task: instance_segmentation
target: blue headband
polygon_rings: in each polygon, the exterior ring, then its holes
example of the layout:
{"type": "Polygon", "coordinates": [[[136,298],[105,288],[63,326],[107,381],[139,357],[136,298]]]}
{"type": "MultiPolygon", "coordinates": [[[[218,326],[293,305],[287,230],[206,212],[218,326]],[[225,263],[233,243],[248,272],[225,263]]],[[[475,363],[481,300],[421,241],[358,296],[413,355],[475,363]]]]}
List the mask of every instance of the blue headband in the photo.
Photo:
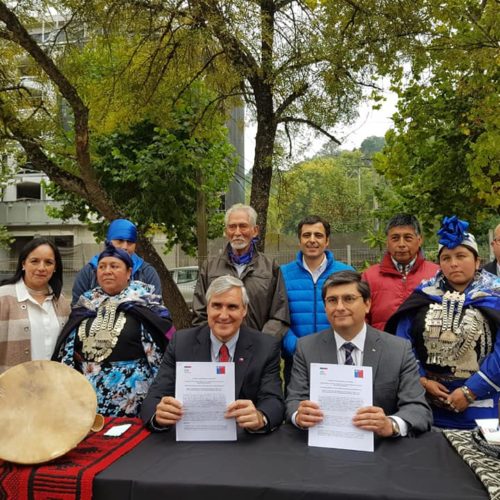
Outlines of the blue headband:
{"type": "Polygon", "coordinates": [[[103,251],[99,254],[98,259],[98,263],[102,259],[106,257],[113,257],[117,258],[121,260],[126,264],[127,268],[133,268],[133,263],[131,258],[127,252],[119,248],[114,247],[112,244],[108,243],[103,251]]]}
{"type": "Polygon", "coordinates": [[[439,237],[438,255],[443,248],[453,249],[460,245],[470,248],[475,254],[477,256],[479,252],[477,243],[474,236],[468,232],[469,222],[461,220],[456,216],[444,217],[441,228],[437,233],[439,237]]]}
{"type": "Polygon", "coordinates": [[[126,219],[117,219],[112,221],[108,229],[107,234],[107,241],[116,240],[126,240],[135,243],[137,240],[137,228],[133,223],[126,219]]]}

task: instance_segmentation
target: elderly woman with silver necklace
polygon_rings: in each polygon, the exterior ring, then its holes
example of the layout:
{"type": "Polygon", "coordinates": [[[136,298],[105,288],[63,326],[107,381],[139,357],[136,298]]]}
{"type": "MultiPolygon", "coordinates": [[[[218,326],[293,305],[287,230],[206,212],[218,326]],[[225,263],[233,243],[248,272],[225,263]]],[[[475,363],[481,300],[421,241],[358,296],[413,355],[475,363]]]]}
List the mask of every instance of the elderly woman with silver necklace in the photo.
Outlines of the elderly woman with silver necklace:
{"type": "Polygon", "coordinates": [[[14,276],[0,282],[0,373],[13,366],[26,361],[50,359],[57,338],[70,313],[70,304],[61,293],[63,272],[61,255],[54,243],[46,238],[36,238],[27,243],[20,252],[14,276]]]}
{"type": "Polygon", "coordinates": [[[153,294],[154,286],[137,281],[129,282],[133,263],[128,253],[110,244],[98,257],[97,268],[97,287],[84,293],[75,305],[67,325],[62,331],[55,348],[53,359],[67,364],[82,372],[93,385],[97,395],[99,413],[106,416],[136,416],[158,369],[169,339],[174,331],[168,310],[160,304],[160,297],[153,294]]]}
{"type": "Polygon", "coordinates": [[[444,219],[440,232],[438,256],[441,269],[434,278],[421,284],[390,319],[386,326],[387,330],[411,341],[419,364],[421,383],[433,410],[435,427],[468,429],[476,427],[475,418],[497,418],[500,386],[500,278],[485,271],[479,272],[478,246],[473,235],[467,232],[468,224],[454,216],[444,219]]]}

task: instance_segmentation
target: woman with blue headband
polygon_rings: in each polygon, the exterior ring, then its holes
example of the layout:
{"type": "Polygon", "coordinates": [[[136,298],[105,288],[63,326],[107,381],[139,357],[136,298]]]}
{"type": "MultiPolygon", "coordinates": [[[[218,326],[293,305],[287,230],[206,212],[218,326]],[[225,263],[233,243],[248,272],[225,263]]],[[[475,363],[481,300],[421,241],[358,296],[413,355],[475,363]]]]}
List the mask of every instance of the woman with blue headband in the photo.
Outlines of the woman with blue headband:
{"type": "Polygon", "coordinates": [[[440,269],[434,278],[423,282],[403,304],[387,324],[387,330],[411,341],[419,364],[420,380],[433,410],[435,427],[468,429],[476,427],[475,418],[497,418],[500,386],[500,278],[485,271],[479,272],[478,246],[474,237],[468,230],[468,223],[454,216],[443,220],[442,227],[438,232],[439,244],[438,254],[440,269]]]}
{"type": "MultiPolygon", "coordinates": [[[[145,261],[135,253],[137,238],[137,228],[132,222],[126,219],[115,219],[109,226],[106,236],[106,243],[111,243],[115,248],[119,248],[126,251],[130,256],[132,261],[131,274],[133,280],[140,281],[149,285],[153,285],[155,293],[161,297],[162,292],[160,279],[157,272],[152,265],[145,261]]],[[[76,304],[83,293],[94,288],[97,284],[96,277],[96,273],[98,258],[96,254],[78,273],[75,278],[72,291],[72,305],[76,304]]]]}
{"type": "Polygon", "coordinates": [[[60,361],[73,367],[84,374],[92,384],[97,395],[99,413],[106,416],[137,416],[141,405],[157,372],[169,339],[174,331],[168,310],[160,304],[160,297],[152,293],[154,287],[138,281],[131,281],[133,261],[126,251],[108,244],[105,250],[98,256],[96,273],[98,286],[84,293],[80,298],[58,340],[54,351],[53,360],[60,361]]]}

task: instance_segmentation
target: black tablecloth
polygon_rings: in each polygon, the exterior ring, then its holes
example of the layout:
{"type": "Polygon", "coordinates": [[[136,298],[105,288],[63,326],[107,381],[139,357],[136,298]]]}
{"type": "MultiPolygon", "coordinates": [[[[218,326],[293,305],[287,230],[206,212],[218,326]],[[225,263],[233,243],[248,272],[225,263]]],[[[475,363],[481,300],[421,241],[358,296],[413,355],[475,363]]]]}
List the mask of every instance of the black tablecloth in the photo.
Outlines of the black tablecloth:
{"type": "Polygon", "coordinates": [[[417,438],[387,439],[377,442],[373,453],[307,447],[307,434],[290,426],[285,426],[268,436],[239,434],[237,442],[213,443],[176,443],[174,431],[151,436],[96,477],[94,481],[94,500],[116,498],[150,500],[169,498],[173,500],[194,499],[220,499],[230,495],[239,500],[253,499],[288,500],[309,498],[324,499],[479,500],[488,499],[488,495],[480,482],[440,433],[427,433],[417,438]]]}

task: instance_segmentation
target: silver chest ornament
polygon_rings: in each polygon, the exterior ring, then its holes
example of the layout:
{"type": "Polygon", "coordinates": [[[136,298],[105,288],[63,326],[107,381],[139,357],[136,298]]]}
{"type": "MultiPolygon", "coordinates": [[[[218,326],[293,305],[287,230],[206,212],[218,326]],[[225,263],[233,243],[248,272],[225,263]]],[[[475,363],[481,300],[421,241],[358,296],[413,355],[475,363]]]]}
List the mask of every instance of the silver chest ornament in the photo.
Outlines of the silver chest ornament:
{"type": "Polygon", "coordinates": [[[480,369],[478,359],[483,359],[491,350],[491,333],[487,322],[479,310],[469,307],[464,310],[465,295],[458,292],[447,292],[443,295],[442,304],[435,303],[431,304],[425,318],[425,329],[423,333],[424,342],[427,352],[427,364],[431,364],[449,368],[456,377],[467,378],[480,369]],[[479,358],[475,347],[479,343],[479,358]]]}
{"type": "Polygon", "coordinates": [[[110,356],[118,340],[118,338],[125,324],[126,320],[124,312],[120,312],[116,319],[116,314],[119,303],[114,301],[106,300],[99,306],[96,317],[91,325],[88,334],[86,331],[87,319],[82,322],[78,330],[78,336],[82,343],[82,351],[87,361],[100,362],[110,356]]]}

